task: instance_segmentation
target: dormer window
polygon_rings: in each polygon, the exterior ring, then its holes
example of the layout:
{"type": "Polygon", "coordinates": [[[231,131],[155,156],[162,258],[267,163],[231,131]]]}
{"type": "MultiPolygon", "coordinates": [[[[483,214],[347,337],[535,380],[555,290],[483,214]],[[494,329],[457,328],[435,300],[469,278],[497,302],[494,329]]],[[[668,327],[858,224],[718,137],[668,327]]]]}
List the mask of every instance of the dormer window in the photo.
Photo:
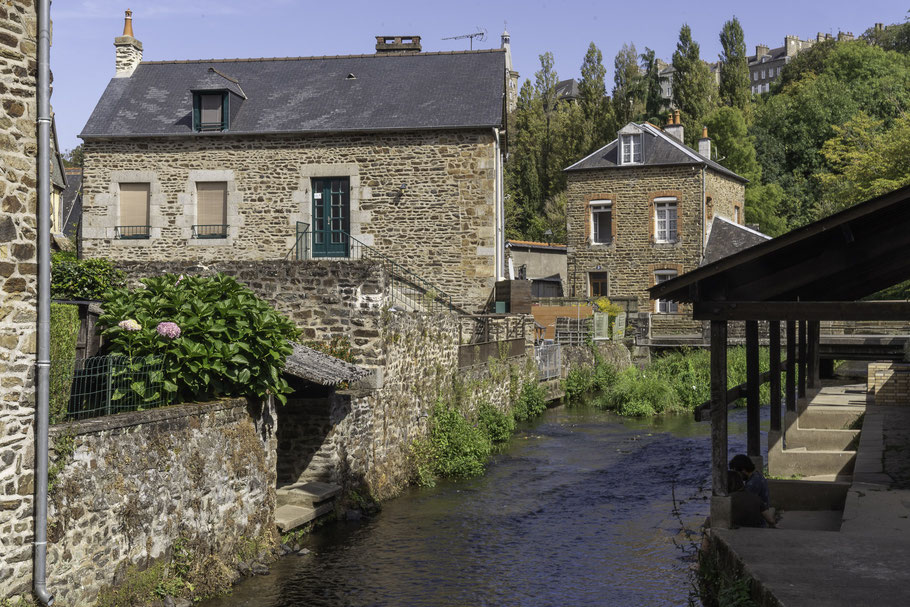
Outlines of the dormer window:
{"type": "Polygon", "coordinates": [[[642,138],[641,134],[622,134],[621,138],[622,165],[642,163],[642,151],[641,147],[642,138]]]}
{"type": "Polygon", "coordinates": [[[224,91],[205,91],[193,93],[193,131],[224,131],[228,129],[228,118],[229,114],[228,93],[224,91]]]}

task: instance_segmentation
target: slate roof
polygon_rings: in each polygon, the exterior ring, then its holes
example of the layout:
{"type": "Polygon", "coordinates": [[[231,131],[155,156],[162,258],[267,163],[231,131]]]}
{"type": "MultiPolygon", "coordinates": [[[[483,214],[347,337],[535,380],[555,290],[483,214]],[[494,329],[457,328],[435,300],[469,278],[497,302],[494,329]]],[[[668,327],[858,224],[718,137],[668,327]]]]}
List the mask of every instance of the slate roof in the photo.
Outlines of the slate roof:
{"type": "Polygon", "coordinates": [[[293,352],[286,360],[284,372],[311,382],[323,385],[335,385],[347,381],[355,381],[369,375],[372,371],[362,368],[313,349],[298,343],[293,343],[293,352]]]}
{"type": "MultiPolygon", "coordinates": [[[[689,165],[705,165],[718,172],[746,184],[748,180],[724,167],[718,163],[703,156],[671,137],[655,126],[649,123],[636,124],[643,132],[642,163],[631,166],[689,165]]],[[[570,171],[595,169],[628,168],[619,164],[618,160],[618,138],[602,148],[563,170],[570,171]]]]}
{"type": "Polygon", "coordinates": [[[712,222],[710,233],[705,249],[704,257],[700,265],[704,266],[771,239],[771,237],[750,228],[736,224],[720,217],[715,216],[712,222]]]}
{"type": "Polygon", "coordinates": [[[495,127],[503,125],[505,51],[489,50],[435,53],[358,55],[327,57],[269,59],[238,59],[156,62],[141,62],[130,77],[112,78],[82,132],[81,138],[187,135],[205,136],[222,134],[192,132],[192,90],[219,88],[230,90],[231,120],[229,134],[254,134],[495,127]]]}
{"type": "Polygon", "coordinates": [[[557,99],[567,99],[571,100],[579,98],[580,94],[578,80],[573,79],[559,81],[556,85],[556,95],[557,99]]]}
{"type": "Polygon", "coordinates": [[[82,186],[82,169],[78,167],[69,167],[65,169],[66,179],[66,187],[61,196],[62,215],[63,225],[63,232],[66,236],[71,237],[75,236],[78,223],[81,219],[82,209],[82,198],[81,194],[82,186]]]}

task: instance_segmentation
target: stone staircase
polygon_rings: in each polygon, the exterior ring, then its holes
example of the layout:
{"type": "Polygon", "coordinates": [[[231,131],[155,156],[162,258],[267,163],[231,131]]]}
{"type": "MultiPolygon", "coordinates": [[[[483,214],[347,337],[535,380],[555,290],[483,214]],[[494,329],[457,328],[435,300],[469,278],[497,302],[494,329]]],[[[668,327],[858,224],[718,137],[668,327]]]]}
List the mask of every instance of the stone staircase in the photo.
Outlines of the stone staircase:
{"type": "Polygon", "coordinates": [[[858,429],[853,428],[855,422],[864,412],[870,401],[865,384],[830,386],[815,390],[797,403],[797,413],[787,412],[784,419],[785,437],[783,441],[776,437],[769,449],[768,460],[769,474],[776,476],[799,476],[807,478],[848,480],[852,474],[856,456],[858,429]]]}
{"type": "Polygon", "coordinates": [[[315,481],[310,481],[281,486],[276,490],[277,506],[275,513],[276,524],[281,532],[287,532],[316,519],[332,511],[335,505],[335,498],[343,489],[337,485],[315,481]]]}

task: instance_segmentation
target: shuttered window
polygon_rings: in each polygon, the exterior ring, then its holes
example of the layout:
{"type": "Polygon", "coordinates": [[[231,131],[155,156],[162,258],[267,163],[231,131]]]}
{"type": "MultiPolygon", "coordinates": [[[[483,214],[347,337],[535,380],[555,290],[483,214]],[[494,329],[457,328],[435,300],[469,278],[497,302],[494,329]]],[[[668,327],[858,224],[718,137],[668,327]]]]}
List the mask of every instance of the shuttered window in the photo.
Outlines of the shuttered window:
{"type": "Polygon", "coordinates": [[[226,238],[227,225],[226,212],[227,200],[227,182],[196,182],[197,202],[197,222],[194,232],[197,238],[226,238]]]}
{"type": "Polygon", "coordinates": [[[594,340],[607,340],[610,338],[609,333],[609,315],[605,313],[594,313],[594,340]]]}
{"type": "Polygon", "coordinates": [[[120,183],[120,222],[118,228],[118,237],[123,238],[147,238],[149,234],[149,215],[150,183],[120,183]]]}

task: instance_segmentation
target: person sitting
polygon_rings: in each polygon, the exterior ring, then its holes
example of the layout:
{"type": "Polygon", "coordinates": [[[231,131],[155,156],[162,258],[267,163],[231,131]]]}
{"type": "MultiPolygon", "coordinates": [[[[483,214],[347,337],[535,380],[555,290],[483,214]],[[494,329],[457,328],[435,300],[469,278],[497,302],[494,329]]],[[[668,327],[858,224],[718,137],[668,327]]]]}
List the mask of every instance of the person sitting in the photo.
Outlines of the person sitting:
{"type": "Polygon", "coordinates": [[[755,466],[751,459],[746,454],[738,454],[729,462],[729,469],[742,480],[742,491],[730,493],[733,500],[733,523],[741,526],[764,527],[776,527],[776,522],[770,506],[770,501],[768,485],[766,480],[760,472],[756,470],[755,466]]]}

